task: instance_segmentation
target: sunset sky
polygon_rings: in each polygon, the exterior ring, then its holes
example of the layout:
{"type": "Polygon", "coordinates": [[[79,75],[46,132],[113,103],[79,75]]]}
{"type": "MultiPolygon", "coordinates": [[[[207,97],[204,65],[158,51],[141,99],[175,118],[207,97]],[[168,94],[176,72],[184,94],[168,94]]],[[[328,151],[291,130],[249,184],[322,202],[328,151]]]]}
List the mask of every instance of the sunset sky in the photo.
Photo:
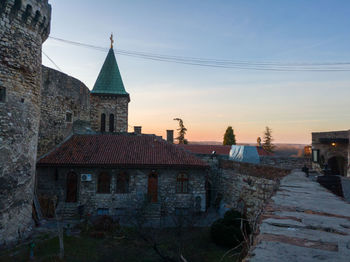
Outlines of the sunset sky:
{"type": "MultiPolygon", "coordinates": [[[[217,1],[159,0],[138,1],[86,0],[51,0],[52,9],[51,36],[69,40],[108,48],[110,32],[114,32],[115,40],[114,51],[120,49],[174,56],[192,57],[240,61],[292,63],[350,62],[350,1],[296,0],[292,1],[264,0],[217,1]]],[[[267,125],[272,128],[275,142],[290,143],[311,143],[311,131],[343,130],[350,129],[350,72],[286,72],[204,67],[149,60],[116,54],[117,60],[126,90],[130,93],[131,101],[129,105],[129,131],[136,125],[142,125],[144,133],[153,133],[165,136],[165,129],[177,129],[177,122],[172,118],[181,117],[188,130],[187,137],[189,141],[221,141],[227,125],[233,126],[238,142],[255,142],[267,125]]],[[[107,52],[66,44],[50,38],[44,43],[43,51],[67,74],[77,78],[92,88],[106,56],[107,52]]],[[[56,67],[43,55],[43,63],[51,68],[56,67]]]]}

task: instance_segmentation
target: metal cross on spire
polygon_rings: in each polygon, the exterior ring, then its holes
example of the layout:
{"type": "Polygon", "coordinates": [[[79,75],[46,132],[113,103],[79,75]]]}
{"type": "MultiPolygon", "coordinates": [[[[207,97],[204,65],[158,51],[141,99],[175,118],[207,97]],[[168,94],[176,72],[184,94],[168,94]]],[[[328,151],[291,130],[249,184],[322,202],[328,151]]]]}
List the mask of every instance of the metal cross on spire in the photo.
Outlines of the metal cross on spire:
{"type": "Polygon", "coordinates": [[[110,38],[111,44],[111,48],[113,48],[113,44],[114,42],[113,38],[113,34],[112,32],[110,38]]]}

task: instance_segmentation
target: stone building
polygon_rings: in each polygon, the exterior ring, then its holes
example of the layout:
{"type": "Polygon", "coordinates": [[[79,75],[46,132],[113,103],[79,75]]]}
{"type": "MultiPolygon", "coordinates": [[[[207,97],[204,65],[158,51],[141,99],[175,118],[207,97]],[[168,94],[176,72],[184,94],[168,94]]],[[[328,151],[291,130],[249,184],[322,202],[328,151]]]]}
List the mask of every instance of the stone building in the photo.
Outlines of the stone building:
{"type": "Polygon", "coordinates": [[[66,216],[77,214],[79,205],[84,207],[84,214],[98,215],[105,214],[121,216],[126,215],[128,211],[140,209],[143,203],[150,201],[151,213],[152,218],[160,219],[161,215],[172,214],[178,211],[188,212],[192,210],[205,211],[206,207],[206,190],[205,185],[208,172],[208,164],[177,146],[153,135],[148,135],[132,133],[105,133],[107,134],[74,135],[67,141],[47,155],[39,160],[37,166],[37,191],[39,195],[48,198],[58,199],[58,212],[66,216]]]}
{"type": "Polygon", "coordinates": [[[28,234],[32,225],[32,208],[35,170],[40,114],[41,61],[41,45],[47,39],[50,30],[51,8],[47,0],[1,0],[0,5],[0,246],[24,237],[28,234]]]}
{"type": "Polygon", "coordinates": [[[39,198],[59,199],[57,212],[65,216],[76,215],[78,211],[78,206],[84,206],[84,213],[93,215],[102,214],[116,215],[134,209],[138,209],[148,197],[151,201],[151,213],[153,218],[160,218],[161,214],[171,214],[178,210],[189,210],[206,211],[206,194],[207,164],[184,150],[154,135],[141,134],[141,127],[135,127],[135,133],[128,133],[128,105],[130,98],[125,89],[116,60],[112,44],[91,93],[85,85],[78,80],[52,69],[43,67],[43,78],[41,116],[39,139],[39,151],[40,158],[37,164],[36,191],[39,198]]]}
{"type": "Polygon", "coordinates": [[[318,169],[328,168],[331,174],[345,176],[350,177],[350,146],[349,142],[350,134],[350,129],[345,131],[318,132],[312,133],[312,162],[313,168],[318,169]]]}

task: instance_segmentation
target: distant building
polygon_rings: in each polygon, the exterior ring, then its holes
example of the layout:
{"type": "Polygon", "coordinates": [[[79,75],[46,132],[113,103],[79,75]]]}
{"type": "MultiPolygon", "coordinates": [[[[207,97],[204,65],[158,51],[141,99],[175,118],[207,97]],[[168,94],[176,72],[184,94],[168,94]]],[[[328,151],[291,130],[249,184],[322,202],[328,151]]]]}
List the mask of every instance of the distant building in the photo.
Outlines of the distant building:
{"type": "Polygon", "coordinates": [[[313,168],[318,169],[327,169],[330,174],[337,175],[346,176],[350,176],[349,160],[350,156],[350,145],[349,147],[350,129],[345,131],[318,132],[312,132],[312,162],[313,168]]]}

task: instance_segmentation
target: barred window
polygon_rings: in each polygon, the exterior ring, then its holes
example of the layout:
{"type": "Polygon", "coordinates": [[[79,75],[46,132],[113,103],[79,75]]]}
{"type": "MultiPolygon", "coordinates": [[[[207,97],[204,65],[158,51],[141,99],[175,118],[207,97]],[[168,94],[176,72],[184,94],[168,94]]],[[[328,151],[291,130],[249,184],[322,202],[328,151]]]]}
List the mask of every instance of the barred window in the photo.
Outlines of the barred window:
{"type": "Polygon", "coordinates": [[[124,193],[129,193],[129,175],[127,173],[123,172],[117,175],[117,193],[123,194],[124,193]]]}
{"type": "Polygon", "coordinates": [[[176,193],[188,193],[188,178],[187,174],[181,173],[177,176],[176,191],[176,193]]]}
{"type": "Polygon", "coordinates": [[[111,178],[109,174],[105,172],[103,172],[98,175],[98,188],[97,192],[100,193],[110,193],[110,190],[111,178]]]}

